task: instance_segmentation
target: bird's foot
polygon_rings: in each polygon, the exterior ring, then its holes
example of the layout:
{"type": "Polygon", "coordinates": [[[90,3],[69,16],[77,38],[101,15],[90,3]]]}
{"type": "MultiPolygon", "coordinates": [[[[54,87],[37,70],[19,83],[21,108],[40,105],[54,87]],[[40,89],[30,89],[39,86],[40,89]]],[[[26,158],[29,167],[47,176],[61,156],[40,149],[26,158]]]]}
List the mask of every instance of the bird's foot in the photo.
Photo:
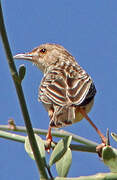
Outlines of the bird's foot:
{"type": "Polygon", "coordinates": [[[107,145],[104,143],[99,144],[96,148],[96,151],[101,159],[102,155],[102,149],[107,145]]]}
{"type": "Polygon", "coordinates": [[[107,138],[103,136],[102,138],[101,136],[102,143],[97,146],[96,149],[97,154],[98,152],[99,157],[102,157],[102,150],[107,144],[107,138]]]}
{"type": "Polygon", "coordinates": [[[101,139],[102,139],[102,143],[106,145],[107,143],[107,139],[104,135],[101,139]]]}

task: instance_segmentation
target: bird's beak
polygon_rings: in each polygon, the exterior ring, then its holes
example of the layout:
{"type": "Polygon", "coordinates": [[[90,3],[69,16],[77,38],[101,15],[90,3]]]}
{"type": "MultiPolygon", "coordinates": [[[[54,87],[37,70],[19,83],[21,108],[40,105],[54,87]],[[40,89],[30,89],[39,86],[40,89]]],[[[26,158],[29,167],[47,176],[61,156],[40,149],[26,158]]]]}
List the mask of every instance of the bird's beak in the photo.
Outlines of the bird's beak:
{"type": "Polygon", "coordinates": [[[34,58],[33,60],[34,55],[31,53],[26,53],[22,54],[18,54],[12,57],[15,59],[21,59],[30,61],[34,62],[34,58]]]}

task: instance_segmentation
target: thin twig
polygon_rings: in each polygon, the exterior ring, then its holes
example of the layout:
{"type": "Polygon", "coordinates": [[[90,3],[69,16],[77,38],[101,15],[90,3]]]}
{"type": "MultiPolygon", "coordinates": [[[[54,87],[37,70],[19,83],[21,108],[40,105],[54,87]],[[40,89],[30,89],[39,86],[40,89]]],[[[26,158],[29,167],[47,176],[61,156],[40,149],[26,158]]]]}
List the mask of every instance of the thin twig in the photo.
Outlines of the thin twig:
{"type": "Polygon", "coordinates": [[[0,30],[1,36],[5,51],[9,66],[11,72],[12,78],[14,82],[15,86],[19,101],[22,112],[24,119],[28,135],[29,139],[34,155],[41,178],[49,179],[48,178],[46,171],[44,166],[43,168],[43,165],[40,153],[38,149],[38,148],[34,135],[30,119],[26,104],[22,88],[18,74],[14,63],[12,55],[9,44],[8,40],[4,23],[2,9],[1,4],[1,0],[0,3],[0,30]]]}
{"type": "Polygon", "coordinates": [[[56,180],[117,180],[117,173],[96,173],[98,174],[87,176],[73,177],[69,178],[63,177],[57,177],[53,179],[56,180]]]}
{"type": "Polygon", "coordinates": [[[3,131],[0,130],[0,137],[6,139],[7,139],[18,142],[23,143],[25,142],[25,136],[18,135],[16,134],[3,131]]]}
{"type": "MultiPolygon", "coordinates": [[[[23,136],[8,132],[2,131],[0,129],[0,137],[6,139],[7,139],[18,142],[23,143],[25,143],[25,140],[26,136],[23,136]]],[[[92,146],[83,145],[71,144],[70,147],[72,151],[76,151],[87,152],[98,153],[96,151],[96,147],[92,146]]],[[[54,148],[57,143],[51,143],[51,147],[54,148]]],[[[46,147],[46,143],[47,143],[46,141],[44,142],[45,144],[46,147]]]]}
{"type": "Polygon", "coordinates": [[[48,166],[46,167],[49,175],[51,179],[52,180],[54,179],[51,172],[50,168],[48,166]]]}
{"type": "MultiPolygon", "coordinates": [[[[97,143],[87,139],[74,134],[63,130],[53,130],[52,132],[52,136],[59,137],[64,137],[72,135],[72,140],[76,142],[84,144],[90,146],[94,147],[94,148],[98,145],[100,144],[97,143]]],[[[0,130],[5,130],[6,132],[6,130],[10,131],[27,133],[26,130],[26,128],[22,126],[16,126],[16,128],[14,130],[9,128],[9,126],[7,125],[0,125],[0,130]]],[[[34,133],[36,133],[42,135],[47,135],[47,130],[43,129],[41,129],[33,128],[34,133]]]]}
{"type": "Polygon", "coordinates": [[[74,151],[88,152],[93,153],[97,153],[96,150],[96,148],[91,146],[81,145],[79,145],[71,144],[70,147],[71,150],[74,151]]]}

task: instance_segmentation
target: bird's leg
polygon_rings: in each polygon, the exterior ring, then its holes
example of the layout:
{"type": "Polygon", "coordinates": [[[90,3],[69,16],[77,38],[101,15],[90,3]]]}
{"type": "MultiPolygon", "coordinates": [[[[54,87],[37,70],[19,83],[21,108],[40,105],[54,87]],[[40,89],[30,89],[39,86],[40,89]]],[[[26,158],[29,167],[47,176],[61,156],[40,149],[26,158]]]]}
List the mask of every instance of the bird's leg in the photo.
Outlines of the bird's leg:
{"type": "MultiPolygon", "coordinates": [[[[51,131],[51,127],[49,126],[47,135],[46,136],[46,140],[47,146],[46,150],[49,152],[51,146],[52,138],[51,131]]],[[[53,114],[54,110],[53,112],[53,109],[50,109],[48,112],[50,119],[52,118],[53,114]]]]}
{"type": "Polygon", "coordinates": [[[51,127],[49,126],[47,135],[46,136],[46,148],[45,148],[48,153],[50,152],[50,150],[52,139],[51,131],[51,127]]]}
{"type": "Polygon", "coordinates": [[[79,108],[79,111],[83,116],[92,126],[96,131],[100,137],[102,141],[102,142],[105,146],[107,139],[106,138],[96,126],[91,120],[88,116],[86,112],[85,113],[85,109],[81,108],[79,108]]]}
{"type": "Polygon", "coordinates": [[[96,131],[101,138],[102,142],[102,144],[99,144],[96,148],[96,150],[100,158],[102,155],[102,149],[105,145],[106,146],[107,139],[96,126],[91,120],[88,116],[86,112],[85,113],[85,109],[81,108],[79,108],[79,111],[83,116],[92,126],[96,131]]]}
{"type": "Polygon", "coordinates": [[[51,145],[52,139],[51,131],[51,127],[49,126],[47,135],[46,136],[46,140],[48,145],[51,145]]]}

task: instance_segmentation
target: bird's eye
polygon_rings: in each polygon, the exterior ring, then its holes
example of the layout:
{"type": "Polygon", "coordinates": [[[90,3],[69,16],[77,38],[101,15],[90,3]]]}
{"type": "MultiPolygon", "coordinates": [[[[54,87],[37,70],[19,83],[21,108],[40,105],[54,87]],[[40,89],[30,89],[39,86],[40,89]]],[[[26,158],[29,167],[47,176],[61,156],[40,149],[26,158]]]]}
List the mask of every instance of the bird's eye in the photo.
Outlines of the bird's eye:
{"type": "Polygon", "coordinates": [[[45,53],[47,50],[44,48],[43,47],[40,51],[41,53],[45,53]]]}

